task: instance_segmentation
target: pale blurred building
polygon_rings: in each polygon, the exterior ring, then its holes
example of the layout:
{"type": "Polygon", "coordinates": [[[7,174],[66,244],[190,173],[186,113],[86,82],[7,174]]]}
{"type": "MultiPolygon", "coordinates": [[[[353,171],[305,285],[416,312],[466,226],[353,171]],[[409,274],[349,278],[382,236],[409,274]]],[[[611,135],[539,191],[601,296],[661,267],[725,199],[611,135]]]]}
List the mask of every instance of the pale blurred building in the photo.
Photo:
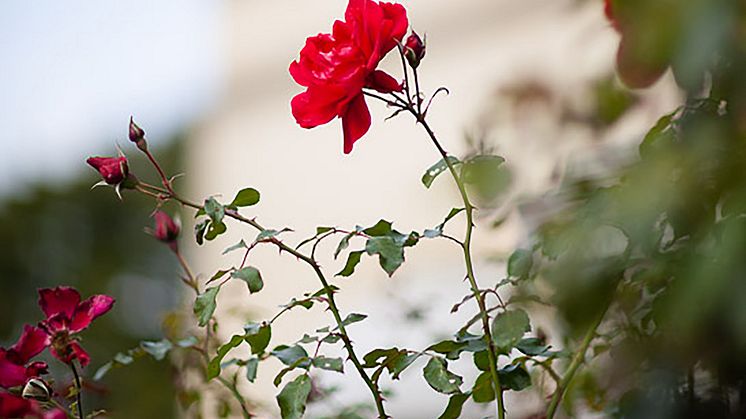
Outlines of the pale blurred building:
{"type": "MultiPolygon", "coordinates": [[[[189,141],[187,174],[192,197],[220,194],[227,201],[241,187],[252,186],[263,192],[260,205],[242,211],[270,228],[290,227],[295,231],[281,236],[288,244],[313,235],[317,226],[370,226],[383,217],[401,231],[422,230],[438,225],[451,208],[461,205],[453,183],[445,174],[428,191],[420,182],[421,174],[440,158],[420,128],[406,115],[384,122],[389,113],[383,104],[369,101],[374,125],[350,155],[342,155],[342,128],[338,120],[312,130],[299,129],[290,113],[289,99],[302,90],[288,75],[288,64],[296,58],[307,37],[330,30],[333,20],[342,18],[346,1],[287,0],[270,2],[235,0],[226,2],[223,28],[224,48],[230,61],[221,102],[204,120],[189,141]]],[[[514,175],[512,200],[544,191],[570,156],[589,156],[603,148],[636,140],[652,116],[672,108],[670,80],[663,81],[644,103],[646,110],[630,115],[628,124],[614,131],[605,144],[591,143],[592,133],[581,124],[567,125],[560,120],[560,106],[582,107],[588,97],[588,83],[612,72],[617,36],[603,18],[601,2],[562,0],[473,0],[458,2],[447,0],[405,0],[412,28],[427,35],[428,51],[421,69],[421,82],[427,92],[446,85],[452,94],[438,97],[429,118],[446,148],[456,155],[465,150],[464,133],[482,133],[506,159],[514,175]],[[519,108],[499,99],[501,89],[525,82],[548,86],[549,100],[519,108]]],[[[470,304],[453,316],[449,308],[469,292],[460,251],[447,240],[426,240],[406,252],[407,263],[389,279],[373,258],[365,257],[352,278],[335,278],[342,311],[366,313],[370,318],[349,328],[360,356],[377,347],[402,347],[418,349],[451,335],[476,311],[470,304]],[[410,316],[415,311],[425,316],[427,322],[415,322],[410,316]]],[[[221,335],[226,340],[249,320],[270,319],[290,298],[321,288],[309,267],[267,245],[252,251],[249,262],[262,270],[266,289],[251,297],[243,283],[229,284],[220,294],[221,335]]],[[[447,397],[431,390],[421,377],[422,363],[410,367],[393,386],[383,377],[384,387],[395,390],[387,405],[394,418],[436,418],[447,403],[447,397]]],[[[495,284],[504,274],[504,266],[487,259],[506,255],[525,239],[524,219],[512,211],[499,231],[480,224],[475,249],[479,281],[484,285],[495,284]]],[[[249,243],[257,233],[249,228],[233,224],[228,233],[191,254],[199,271],[207,275],[240,262],[242,252],[221,256],[222,250],[243,238],[249,243]]],[[[332,316],[316,307],[309,311],[298,309],[279,320],[273,329],[272,345],[295,342],[306,332],[332,323],[332,316]]],[[[265,405],[267,417],[276,415],[274,396],[279,390],[270,383],[281,364],[274,360],[260,364],[258,383],[241,385],[246,394],[265,405]]],[[[343,391],[335,398],[340,404],[370,400],[367,390],[349,363],[344,376],[330,372],[321,375],[322,383],[339,385],[343,391]]],[[[335,261],[331,256],[338,240],[330,240],[318,251],[325,272],[331,277],[344,266],[346,254],[335,261]]],[[[530,413],[539,400],[530,396],[507,396],[511,418],[530,413]]],[[[491,405],[482,410],[470,403],[464,417],[481,417],[494,411],[491,405]]],[[[402,74],[394,53],[383,65],[392,75],[402,74]]],[[[463,221],[458,219],[450,228],[451,234],[462,237],[463,221]]],[[[471,372],[469,356],[455,371],[471,372]]],[[[355,241],[349,248],[359,250],[363,244],[355,241]]],[[[472,384],[473,376],[465,375],[465,386],[472,384]]],[[[340,346],[327,354],[343,355],[340,346]]]]}

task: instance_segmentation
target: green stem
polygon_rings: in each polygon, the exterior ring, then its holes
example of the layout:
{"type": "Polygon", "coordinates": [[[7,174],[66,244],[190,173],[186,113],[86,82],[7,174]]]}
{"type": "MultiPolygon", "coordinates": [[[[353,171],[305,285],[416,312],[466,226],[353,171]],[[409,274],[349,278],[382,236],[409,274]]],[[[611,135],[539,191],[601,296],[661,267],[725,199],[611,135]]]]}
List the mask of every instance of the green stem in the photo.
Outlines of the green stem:
{"type": "Polygon", "coordinates": [[[241,407],[244,419],[250,419],[251,415],[246,406],[246,402],[245,400],[238,390],[235,384],[230,382],[222,377],[218,377],[218,380],[229,390],[239,403],[241,407]]]}
{"type": "Polygon", "coordinates": [[[479,309],[485,343],[487,344],[489,364],[496,397],[496,403],[497,415],[499,419],[505,419],[505,410],[502,389],[497,370],[497,352],[493,342],[489,322],[489,315],[484,298],[479,290],[474,271],[471,250],[471,244],[474,225],[473,218],[474,207],[470,201],[464,184],[454,167],[448,158],[448,154],[440,144],[435,134],[424,118],[411,105],[409,110],[423,127],[445,162],[451,175],[456,183],[465,208],[467,226],[464,240],[461,245],[463,251],[468,280],[479,309]]]}
{"type": "MultiPolygon", "coordinates": [[[[383,403],[383,398],[377,386],[367,374],[354,350],[353,346],[345,327],[338,307],[334,297],[334,293],[327,280],[317,263],[314,259],[286,245],[277,239],[272,242],[282,251],[289,253],[312,267],[323,287],[325,291],[328,302],[329,308],[332,313],[341,337],[350,359],[361,377],[371,392],[373,396],[380,419],[384,419],[389,418],[385,411],[383,403]]],[[[249,225],[261,232],[266,230],[264,227],[253,219],[246,218],[233,210],[226,210],[225,215],[238,221],[249,225]]],[[[185,206],[198,210],[203,209],[203,206],[182,198],[172,191],[168,191],[168,197],[180,203],[185,206]]],[[[162,175],[164,180],[166,175],[162,175]]],[[[164,184],[168,184],[165,179],[164,184]]]]}
{"type": "Polygon", "coordinates": [[[75,365],[75,361],[74,360],[69,363],[74,376],[74,381],[76,389],[76,395],[78,415],[80,419],[84,419],[85,417],[83,412],[82,399],[82,388],[80,376],[75,365]]]}
{"type": "Polygon", "coordinates": [[[558,385],[550,401],[547,411],[546,418],[551,419],[553,418],[570,383],[577,372],[585,360],[585,355],[589,346],[596,334],[596,331],[603,319],[608,308],[608,305],[592,324],[587,331],[579,348],[575,354],[567,370],[558,385]]]}

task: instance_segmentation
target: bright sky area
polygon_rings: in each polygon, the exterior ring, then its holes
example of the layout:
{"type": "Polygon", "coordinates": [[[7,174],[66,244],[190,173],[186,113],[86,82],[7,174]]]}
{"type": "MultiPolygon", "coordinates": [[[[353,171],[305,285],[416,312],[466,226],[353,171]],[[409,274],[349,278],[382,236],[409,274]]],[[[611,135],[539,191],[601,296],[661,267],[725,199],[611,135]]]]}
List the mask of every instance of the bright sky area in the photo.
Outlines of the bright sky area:
{"type": "Polygon", "coordinates": [[[38,180],[65,180],[86,170],[84,160],[90,154],[115,154],[115,141],[125,144],[128,118],[132,114],[146,128],[153,144],[165,140],[207,109],[216,100],[222,63],[218,28],[222,3],[202,0],[127,0],[102,2],[81,0],[6,0],[0,3],[0,133],[0,196],[23,189],[23,185],[38,180]]]}

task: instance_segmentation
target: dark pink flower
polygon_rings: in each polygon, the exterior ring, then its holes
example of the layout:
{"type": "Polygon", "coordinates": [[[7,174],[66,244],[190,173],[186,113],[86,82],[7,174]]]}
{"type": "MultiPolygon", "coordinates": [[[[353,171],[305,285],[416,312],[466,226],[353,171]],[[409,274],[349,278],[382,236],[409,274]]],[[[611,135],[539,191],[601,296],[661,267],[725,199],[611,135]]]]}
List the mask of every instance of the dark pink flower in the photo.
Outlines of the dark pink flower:
{"type": "Polygon", "coordinates": [[[11,393],[0,393],[0,418],[27,418],[50,419],[66,419],[67,415],[62,409],[56,408],[47,411],[43,411],[39,403],[35,401],[26,399],[12,394],[11,393]]]}
{"type": "Polygon", "coordinates": [[[8,349],[0,348],[0,387],[7,388],[24,385],[28,379],[39,376],[46,373],[47,369],[47,364],[43,362],[35,362],[27,365],[32,358],[44,350],[50,343],[50,337],[42,329],[32,326],[26,325],[22,334],[17,343],[8,349]]]}
{"type": "Polygon", "coordinates": [[[38,416],[39,409],[37,403],[29,400],[27,400],[9,393],[2,392],[0,395],[0,418],[24,418],[30,416],[38,416]]]}
{"type": "Polygon", "coordinates": [[[328,123],[337,116],[342,119],[344,139],[344,153],[350,153],[354,143],[368,131],[371,123],[371,117],[363,93],[363,88],[369,88],[384,93],[402,90],[402,85],[391,76],[376,68],[385,55],[393,49],[406,33],[408,22],[405,9],[402,5],[369,0],[349,0],[344,21],[335,21],[331,34],[321,34],[308,38],[298,60],[291,63],[289,71],[296,82],[307,89],[291,100],[292,114],[302,128],[311,128],[328,123]]]}
{"type": "Polygon", "coordinates": [[[156,211],[154,216],[155,220],[155,230],[152,232],[155,238],[165,243],[170,244],[177,240],[180,230],[179,226],[169,215],[162,211],[156,211]]]}
{"type": "Polygon", "coordinates": [[[128,163],[126,157],[90,157],[85,161],[91,166],[96,169],[107,184],[116,185],[124,181],[128,175],[128,163]]]}
{"type": "Polygon", "coordinates": [[[75,335],[89,326],[93,320],[109,311],[114,303],[114,298],[104,295],[95,295],[83,301],[78,291],[71,287],[62,287],[39,289],[39,304],[47,318],[40,323],[40,327],[47,332],[51,339],[51,351],[53,355],[63,362],[70,364],[76,358],[82,366],[86,366],[91,358],[79,344],[75,335]]]}

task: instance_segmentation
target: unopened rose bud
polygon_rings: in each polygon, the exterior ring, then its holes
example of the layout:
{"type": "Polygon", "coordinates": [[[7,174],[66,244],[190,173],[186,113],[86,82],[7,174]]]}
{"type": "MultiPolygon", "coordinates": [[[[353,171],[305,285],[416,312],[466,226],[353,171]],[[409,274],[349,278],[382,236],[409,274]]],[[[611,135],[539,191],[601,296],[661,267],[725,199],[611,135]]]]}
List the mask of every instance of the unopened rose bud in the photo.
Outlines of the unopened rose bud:
{"type": "Polygon", "coordinates": [[[134,121],[132,115],[129,123],[129,140],[136,144],[139,149],[145,151],[147,148],[147,143],[145,139],[145,134],[144,130],[137,125],[134,121]]]}
{"type": "Polygon", "coordinates": [[[162,211],[157,211],[154,216],[155,220],[155,227],[153,234],[156,239],[160,241],[168,244],[173,247],[176,243],[176,241],[180,232],[180,227],[169,215],[162,211]]]}
{"type": "Polygon", "coordinates": [[[407,38],[404,46],[405,56],[411,67],[416,69],[425,55],[426,49],[426,45],[420,37],[416,32],[412,31],[411,35],[407,38]]]}
{"type": "Polygon", "coordinates": [[[50,400],[52,391],[48,384],[41,379],[37,378],[33,378],[28,380],[22,391],[22,397],[26,399],[31,399],[36,400],[41,402],[45,402],[50,400]]]}
{"type": "Polygon", "coordinates": [[[98,171],[105,182],[110,185],[118,185],[128,178],[129,172],[128,163],[126,157],[92,157],[87,159],[87,163],[98,171]]]}

